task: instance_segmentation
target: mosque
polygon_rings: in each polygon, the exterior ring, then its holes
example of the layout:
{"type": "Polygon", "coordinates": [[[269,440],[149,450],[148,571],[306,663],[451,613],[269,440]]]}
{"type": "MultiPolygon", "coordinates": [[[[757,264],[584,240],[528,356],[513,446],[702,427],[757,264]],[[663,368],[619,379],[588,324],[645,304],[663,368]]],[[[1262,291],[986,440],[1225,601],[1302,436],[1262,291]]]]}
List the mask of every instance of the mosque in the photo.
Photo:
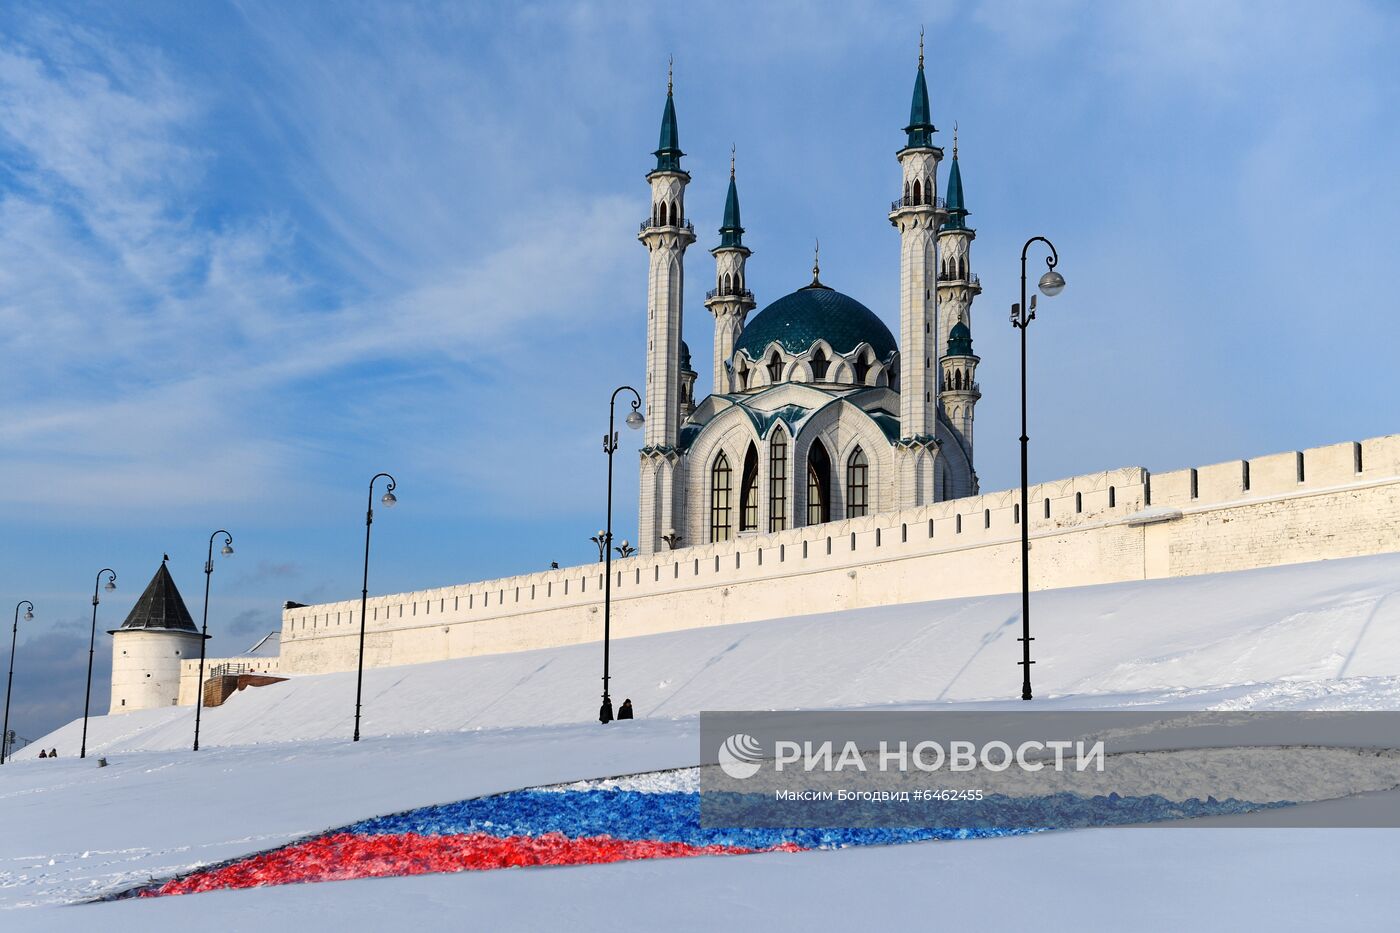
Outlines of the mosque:
{"type": "Polygon", "coordinates": [[[648,174],[652,208],[637,237],[649,252],[644,445],[641,450],[639,545],[642,554],[894,511],[978,494],[973,451],[974,410],[980,397],[971,332],[971,305],[981,288],[970,264],[971,241],[955,139],[945,199],[937,194],[943,150],[935,143],[921,46],[904,146],[896,154],[903,178],[887,217],[899,233],[900,304],[898,340],[868,306],[821,281],[819,263],[814,263],[811,281],[751,315],[758,302],[746,283],[747,258],[733,161],[715,261],[715,282],[704,303],[714,318],[712,394],[697,403],[693,396],[697,375],[682,334],[684,257],[697,235],[686,214],[685,191],[691,177],[683,167],[673,89],[669,82],[654,170],[648,174]]]}

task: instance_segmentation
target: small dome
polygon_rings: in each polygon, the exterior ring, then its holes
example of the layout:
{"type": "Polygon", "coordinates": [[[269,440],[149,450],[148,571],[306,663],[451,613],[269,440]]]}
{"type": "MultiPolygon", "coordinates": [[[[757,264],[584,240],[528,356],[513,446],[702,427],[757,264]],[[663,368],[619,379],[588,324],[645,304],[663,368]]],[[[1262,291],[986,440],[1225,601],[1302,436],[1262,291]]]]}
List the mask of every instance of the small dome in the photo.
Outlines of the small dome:
{"type": "Polygon", "coordinates": [[[972,342],[969,328],[964,322],[958,321],[950,330],[947,351],[948,356],[972,356],[972,342]]]}
{"type": "Polygon", "coordinates": [[[687,343],[682,340],[680,346],[680,368],[682,372],[692,372],[692,366],[691,353],[687,343]]]}
{"type": "Polygon", "coordinates": [[[822,285],[813,284],[776,300],[747,322],[734,351],[745,351],[751,360],[760,361],[768,345],[776,341],[790,355],[806,354],[817,340],[825,340],[836,353],[849,353],[864,341],[871,346],[878,360],[885,361],[897,350],[897,344],[889,329],[872,311],[855,299],[822,285]]]}

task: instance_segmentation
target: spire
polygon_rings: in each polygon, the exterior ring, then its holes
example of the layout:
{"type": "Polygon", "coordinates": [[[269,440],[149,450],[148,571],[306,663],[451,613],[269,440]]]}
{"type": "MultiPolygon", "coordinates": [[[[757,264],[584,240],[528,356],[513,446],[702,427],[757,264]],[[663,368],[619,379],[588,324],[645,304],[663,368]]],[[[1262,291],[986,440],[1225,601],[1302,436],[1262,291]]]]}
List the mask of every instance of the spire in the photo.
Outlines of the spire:
{"type": "Polygon", "coordinates": [[[814,264],[812,269],[813,279],[811,283],[803,288],[805,289],[814,289],[831,290],[820,281],[819,277],[820,273],[819,258],[820,252],[820,246],[819,239],[815,241],[814,254],[814,264]]]}
{"type": "Polygon", "coordinates": [[[668,63],[668,83],[667,96],[660,133],[659,148],[653,153],[657,158],[656,171],[680,171],[680,159],[684,154],[679,147],[677,122],[673,99],[673,65],[668,63]]]}
{"type": "Polygon", "coordinates": [[[121,626],[122,630],[144,629],[171,630],[198,634],[191,616],[173,580],[163,559],[152,579],[121,626]]]}
{"type": "Polygon", "coordinates": [[[955,123],[953,155],[947,187],[946,201],[948,218],[942,226],[941,230],[966,230],[965,218],[970,213],[966,208],[963,187],[957,153],[957,131],[955,123]]]}
{"type": "Polygon", "coordinates": [[[734,154],[732,149],[731,156],[731,171],[723,219],[723,224],[719,230],[721,237],[720,247],[743,247],[742,236],[744,229],[741,225],[739,204],[734,166],[734,154]]]}
{"type": "Polygon", "coordinates": [[[924,71],[923,33],[921,28],[920,42],[919,65],[912,97],[910,123],[904,129],[908,136],[906,148],[928,148],[933,146],[932,138],[935,128],[931,121],[929,100],[924,71]]]}

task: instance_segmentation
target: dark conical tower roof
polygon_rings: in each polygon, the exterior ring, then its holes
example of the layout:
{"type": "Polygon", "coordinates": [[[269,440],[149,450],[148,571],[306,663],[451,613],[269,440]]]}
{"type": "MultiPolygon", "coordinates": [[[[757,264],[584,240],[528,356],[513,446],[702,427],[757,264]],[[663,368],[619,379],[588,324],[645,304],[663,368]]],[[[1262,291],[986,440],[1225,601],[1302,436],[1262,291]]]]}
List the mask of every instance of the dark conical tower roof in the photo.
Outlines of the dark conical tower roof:
{"type": "Polygon", "coordinates": [[[720,247],[743,247],[742,236],[744,229],[741,225],[739,203],[733,167],[731,165],[731,172],[722,225],[719,231],[721,235],[720,247]]]}
{"type": "Polygon", "coordinates": [[[674,104],[672,82],[668,71],[668,88],[660,133],[658,150],[653,153],[657,159],[655,172],[668,171],[681,172],[680,159],[684,154],[679,147],[677,118],[674,104]]]}
{"type": "Polygon", "coordinates": [[[198,635],[198,630],[166,566],[163,562],[121,626],[119,630],[158,630],[179,631],[198,635]]]}
{"type": "Polygon", "coordinates": [[[910,122],[904,129],[907,134],[907,148],[931,148],[933,144],[932,138],[936,130],[931,121],[931,112],[927,87],[924,72],[923,39],[921,34],[920,45],[919,64],[912,96],[910,122]]]}

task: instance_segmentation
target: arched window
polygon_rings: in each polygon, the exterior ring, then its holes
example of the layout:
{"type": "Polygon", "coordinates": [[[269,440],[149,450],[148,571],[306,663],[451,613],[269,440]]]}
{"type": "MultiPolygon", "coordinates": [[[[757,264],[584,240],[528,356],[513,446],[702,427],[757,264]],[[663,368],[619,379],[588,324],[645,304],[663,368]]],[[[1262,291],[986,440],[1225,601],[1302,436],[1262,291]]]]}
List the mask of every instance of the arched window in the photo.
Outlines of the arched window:
{"type": "Polygon", "coordinates": [[[732,471],[726,455],[722,451],[715,462],[711,472],[711,541],[720,542],[729,540],[733,534],[730,517],[732,481],[732,471]]]}
{"type": "Polygon", "coordinates": [[[659,214],[659,226],[668,226],[668,206],[666,201],[660,202],[658,210],[659,214]]]}
{"type": "Polygon", "coordinates": [[[775,384],[781,381],[783,370],[783,366],[781,358],[775,349],[767,366],[770,382],[775,384]]]}
{"type": "Polygon", "coordinates": [[[811,361],[811,365],[813,380],[819,382],[825,380],[829,369],[830,362],[822,350],[819,347],[814,353],[811,361]]]}
{"type": "Polygon", "coordinates": [[[921,186],[919,181],[915,180],[913,187],[913,201],[916,205],[922,203],[921,186]]]}
{"type": "Polygon", "coordinates": [[[758,459],[756,447],[751,443],[746,455],[742,477],[740,509],[741,514],[739,530],[742,532],[756,530],[758,522],[758,459]]]}
{"type": "Polygon", "coordinates": [[[867,357],[865,351],[861,351],[854,363],[854,371],[855,381],[860,384],[865,384],[869,372],[871,363],[867,357]]]}
{"type": "Polygon", "coordinates": [[[847,518],[865,517],[868,513],[869,507],[869,466],[866,456],[861,448],[857,447],[848,459],[847,478],[847,518]]]}
{"type": "Polygon", "coordinates": [[[785,531],[787,527],[787,504],[786,485],[788,473],[788,447],[786,435],[781,428],[775,428],[770,439],[769,495],[770,499],[769,520],[769,532],[785,531]]]}
{"type": "Polygon", "coordinates": [[[807,462],[807,512],[806,525],[814,525],[830,521],[830,460],[825,448],[820,441],[814,441],[808,453],[807,462]]]}
{"type": "Polygon", "coordinates": [[[720,290],[721,294],[731,294],[731,276],[727,273],[722,277],[720,290]]]}

